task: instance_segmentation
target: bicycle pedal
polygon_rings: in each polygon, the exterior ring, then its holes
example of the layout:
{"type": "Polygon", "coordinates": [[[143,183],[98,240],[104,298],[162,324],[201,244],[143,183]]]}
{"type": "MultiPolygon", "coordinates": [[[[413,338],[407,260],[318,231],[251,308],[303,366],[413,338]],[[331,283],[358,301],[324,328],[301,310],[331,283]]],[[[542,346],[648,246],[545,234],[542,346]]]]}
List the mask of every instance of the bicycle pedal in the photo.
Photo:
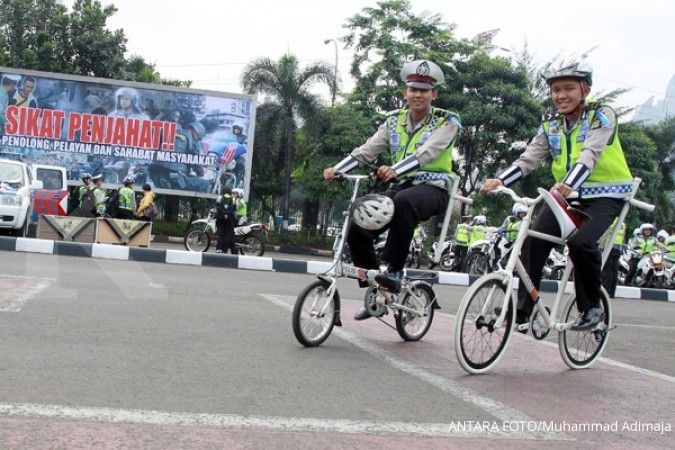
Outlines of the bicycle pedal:
{"type": "Polygon", "coordinates": [[[518,324],[516,328],[516,330],[522,333],[526,333],[529,329],[530,331],[530,323],[524,323],[522,324],[518,324]]]}

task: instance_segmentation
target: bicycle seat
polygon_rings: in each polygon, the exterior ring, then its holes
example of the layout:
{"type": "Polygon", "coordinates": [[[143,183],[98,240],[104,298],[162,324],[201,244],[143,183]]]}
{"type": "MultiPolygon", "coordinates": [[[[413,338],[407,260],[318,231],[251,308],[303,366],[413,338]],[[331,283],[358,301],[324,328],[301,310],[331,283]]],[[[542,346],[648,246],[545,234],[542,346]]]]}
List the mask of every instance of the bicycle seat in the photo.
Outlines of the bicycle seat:
{"type": "Polygon", "coordinates": [[[557,190],[547,191],[538,187],[539,193],[542,197],[553,213],[559,225],[562,239],[567,239],[574,234],[584,221],[591,219],[589,215],[579,208],[570,205],[564,197],[557,190]]]}

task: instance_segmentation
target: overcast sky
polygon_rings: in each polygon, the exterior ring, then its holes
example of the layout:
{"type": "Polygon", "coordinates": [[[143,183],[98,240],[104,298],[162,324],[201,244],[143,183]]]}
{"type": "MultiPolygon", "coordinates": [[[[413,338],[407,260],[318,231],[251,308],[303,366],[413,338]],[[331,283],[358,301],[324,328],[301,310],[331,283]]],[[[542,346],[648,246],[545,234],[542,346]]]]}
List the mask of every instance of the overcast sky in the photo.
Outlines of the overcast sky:
{"type": "MultiPolygon", "coordinates": [[[[205,0],[113,0],[119,11],[108,22],[110,29],[122,28],[127,36],[129,53],[136,53],[155,64],[164,77],[194,80],[192,87],[240,93],[239,77],[245,64],[260,55],[276,59],[289,51],[303,62],[323,61],[333,64],[335,59],[334,44],[325,45],[324,40],[345,35],[343,24],[346,18],[377,2],[368,0],[300,1],[258,0],[241,1],[205,0]]],[[[623,107],[642,103],[651,96],[663,98],[668,82],[675,72],[675,0],[643,0],[639,2],[624,0],[571,0],[556,2],[533,0],[502,2],[497,0],[445,1],[411,0],[415,14],[425,11],[441,14],[445,22],[456,24],[456,37],[469,38],[482,31],[494,28],[500,29],[493,43],[504,48],[520,50],[526,40],[538,60],[545,61],[559,54],[580,54],[595,46],[599,47],[588,57],[595,70],[594,90],[607,90],[619,87],[634,87],[621,101],[623,107]]],[[[338,51],[338,66],[345,90],[354,85],[347,74],[352,55],[341,47],[338,51]]]]}

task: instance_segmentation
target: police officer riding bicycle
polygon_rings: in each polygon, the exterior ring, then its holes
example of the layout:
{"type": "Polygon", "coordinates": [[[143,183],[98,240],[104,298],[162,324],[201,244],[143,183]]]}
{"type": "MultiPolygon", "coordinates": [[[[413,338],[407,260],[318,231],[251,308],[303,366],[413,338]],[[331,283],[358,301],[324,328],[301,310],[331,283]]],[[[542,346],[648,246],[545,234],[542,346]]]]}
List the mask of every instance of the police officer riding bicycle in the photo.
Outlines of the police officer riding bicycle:
{"type": "MultiPolygon", "coordinates": [[[[457,114],[431,106],[432,101],[438,97],[437,86],[444,82],[444,75],[439,66],[428,60],[417,60],[405,64],[401,71],[401,79],[406,85],[404,92],[407,107],[387,113],[386,120],[372,137],[336,165],[325,169],[323,175],[326,182],[334,179],[337,175],[354,169],[359,163],[373,163],[379,154],[389,150],[394,164],[380,166],[376,172],[377,180],[394,183],[390,190],[383,196],[371,194],[356,200],[354,207],[354,220],[349,231],[348,240],[355,266],[371,269],[378,269],[378,261],[373,248],[373,239],[386,230],[390,229],[382,258],[389,268],[375,277],[381,288],[396,292],[400,289],[402,273],[413,234],[417,224],[445,211],[449,198],[447,188],[452,167],[452,158],[461,123],[457,114]]],[[[370,315],[363,306],[355,315],[356,320],[367,319],[370,315]]]]}
{"type": "MultiPolygon", "coordinates": [[[[616,116],[612,109],[587,98],[592,84],[592,68],[584,61],[569,60],[552,69],[545,77],[556,113],[544,116],[537,134],[520,157],[496,178],[485,180],[482,191],[489,192],[503,185],[509,186],[535,169],[536,165],[550,154],[553,158],[552,169],[555,183],[544,207],[537,218],[532,229],[542,233],[564,235],[566,230],[560,230],[557,217],[563,219],[570,212],[563,198],[576,191],[580,194],[579,204],[590,217],[567,241],[570,257],[574,264],[574,280],[577,304],[580,314],[572,329],[581,331],[591,329],[605,318],[599,303],[601,295],[601,255],[597,241],[618,215],[623,204],[622,199],[630,192],[632,179],[618,136],[618,125],[616,116]]],[[[542,269],[553,243],[529,237],[522,248],[523,262],[536,288],[540,285],[542,269]]],[[[516,322],[528,323],[534,304],[521,282],[516,322]]]]}

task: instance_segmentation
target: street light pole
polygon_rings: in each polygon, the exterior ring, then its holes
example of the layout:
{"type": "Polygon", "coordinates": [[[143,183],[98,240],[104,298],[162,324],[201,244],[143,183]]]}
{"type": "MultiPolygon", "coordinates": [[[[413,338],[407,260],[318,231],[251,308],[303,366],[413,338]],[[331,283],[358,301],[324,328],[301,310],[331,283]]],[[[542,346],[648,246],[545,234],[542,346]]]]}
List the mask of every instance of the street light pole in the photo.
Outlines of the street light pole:
{"type": "Polygon", "coordinates": [[[330,44],[328,43],[333,42],[335,50],[334,76],[332,90],[332,100],[331,105],[333,108],[335,102],[336,90],[338,67],[338,45],[336,39],[328,39],[324,40],[324,44],[330,44]]]}

